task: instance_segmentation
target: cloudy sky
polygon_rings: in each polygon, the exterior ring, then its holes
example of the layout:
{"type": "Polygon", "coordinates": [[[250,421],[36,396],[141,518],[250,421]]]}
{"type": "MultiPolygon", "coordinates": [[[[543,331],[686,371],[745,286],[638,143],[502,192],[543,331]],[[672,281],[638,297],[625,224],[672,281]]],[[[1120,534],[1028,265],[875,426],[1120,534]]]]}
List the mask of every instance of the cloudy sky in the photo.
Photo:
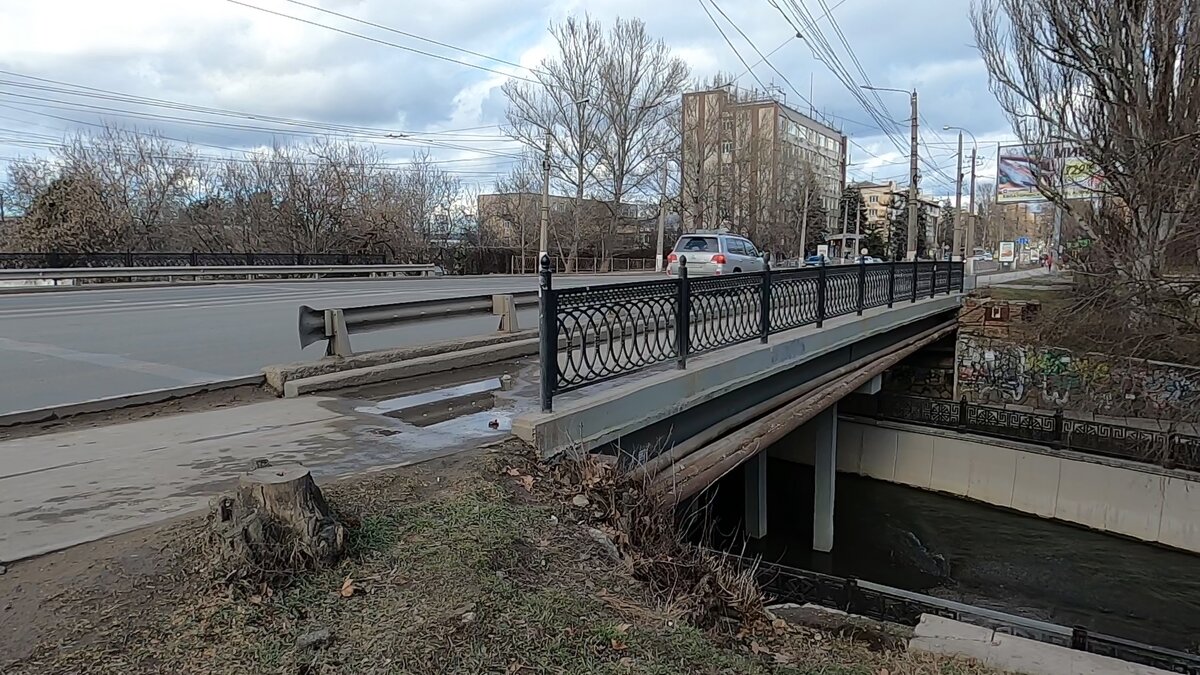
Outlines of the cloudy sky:
{"type": "MultiPolygon", "coordinates": [[[[529,75],[517,67],[278,0],[0,0],[0,159],[40,153],[73,130],[104,122],[159,132],[176,140],[193,142],[206,155],[301,139],[315,130],[344,134],[379,144],[390,157],[403,158],[424,147],[467,182],[489,184],[511,165],[520,147],[499,135],[505,103],[499,88],[509,74],[529,75]],[[155,100],[135,103],[112,92],[155,100]],[[287,120],[319,122],[306,129],[287,120]]],[[[586,12],[608,24],[615,16],[639,17],[689,63],[698,79],[720,72],[741,73],[760,60],[753,47],[772,55],[738,80],[739,87],[779,86],[790,105],[807,112],[809,103],[851,137],[851,179],[907,179],[908,98],[899,93],[879,93],[896,145],[789,23],[789,0],[304,0],[351,17],[527,67],[536,65],[548,51],[547,23],[586,12]],[[733,44],[727,44],[705,7],[733,44]]],[[[855,82],[920,91],[924,189],[937,194],[952,192],[955,136],[941,130],[947,124],[969,128],[980,142],[980,175],[994,174],[995,142],[1012,136],[989,90],[986,73],[974,47],[967,0],[795,0],[805,5],[855,82]]]]}

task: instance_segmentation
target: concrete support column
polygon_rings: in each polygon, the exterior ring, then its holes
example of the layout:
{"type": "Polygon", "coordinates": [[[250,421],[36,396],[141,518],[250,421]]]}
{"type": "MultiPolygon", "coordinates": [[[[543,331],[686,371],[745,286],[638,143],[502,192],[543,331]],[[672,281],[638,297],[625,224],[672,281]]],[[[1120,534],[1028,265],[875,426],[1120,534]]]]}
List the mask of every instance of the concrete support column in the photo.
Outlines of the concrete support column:
{"type": "Polygon", "coordinates": [[[745,506],[745,519],[747,535],[752,538],[760,539],[766,536],[767,532],[767,468],[768,454],[765,450],[758,453],[744,464],[745,506]]]}
{"type": "Polygon", "coordinates": [[[815,475],[814,501],[813,550],[827,553],[832,550],[834,538],[834,516],[836,469],[837,425],[837,403],[812,420],[815,450],[814,477],[815,475]]]}

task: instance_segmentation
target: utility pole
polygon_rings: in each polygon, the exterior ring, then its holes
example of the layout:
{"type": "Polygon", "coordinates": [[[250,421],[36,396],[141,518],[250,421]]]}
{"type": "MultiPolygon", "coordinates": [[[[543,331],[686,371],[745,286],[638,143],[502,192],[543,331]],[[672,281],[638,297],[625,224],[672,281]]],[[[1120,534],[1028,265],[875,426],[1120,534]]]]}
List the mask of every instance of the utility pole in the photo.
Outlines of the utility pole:
{"type": "Polygon", "coordinates": [[[808,204],[809,202],[809,187],[806,185],[803,204],[802,219],[802,226],[799,246],[800,250],[800,260],[802,264],[807,255],[806,243],[807,235],[808,204]]]}
{"type": "MultiPolygon", "coordinates": [[[[845,249],[848,232],[848,213],[849,203],[846,197],[845,193],[843,193],[842,201],[843,219],[843,249],[845,249]]],[[[842,251],[842,257],[845,258],[845,250],[842,251]]],[[[855,245],[857,246],[857,241],[855,245]]]]}
{"type": "Polygon", "coordinates": [[[975,211],[976,159],[977,149],[973,148],[971,155],[971,168],[969,190],[969,215],[966,226],[966,238],[964,244],[964,259],[970,259],[974,257],[975,229],[975,220],[976,216],[975,211]]]}
{"type": "Polygon", "coordinates": [[[657,242],[655,256],[655,271],[661,273],[663,270],[663,258],[666,212],[667,198],[666,194],[668,187],[668,167],[665,161],[662,168],[661,183],[660,206],[658,221],[657,236],[657,242]]]}
{"type": "Polygon", "coordinates": [[[917,256],[918,196],[918,96],[915,88],[911,93],[910,101],[911,107],[910,171],[910,182],[908,196],[907,256],[909,260],[915,260],[917,256]]]}
{"type": "Polygon", "coordinates": [[[861,253],[861,212],[856,206],[855,246],[860,255],[861,253]]]}
{"type": "Polygon", "coordinates": [[[956,195],[954,216],[952,225],[953,229],[952,236],[952,245],[950,256],[951,261],[963,259],[960,249],[962,245],[962,238],[964,226],[961,208],[963,173],[962,169],[963,155],[963,134],[960,130],[958,134],[956,184],[956,195]]]}
{"type": "Polygon", "coordinates": [[[551,131],[547,128],[542,166],[543,172],[542,200],[541,207],[540,232],[538,264],[540,270],[541,261],[548,253],[548,236],[550,208],[549,203],[549,190],[551,174],[551,148],[552,138],[551,131]]]}

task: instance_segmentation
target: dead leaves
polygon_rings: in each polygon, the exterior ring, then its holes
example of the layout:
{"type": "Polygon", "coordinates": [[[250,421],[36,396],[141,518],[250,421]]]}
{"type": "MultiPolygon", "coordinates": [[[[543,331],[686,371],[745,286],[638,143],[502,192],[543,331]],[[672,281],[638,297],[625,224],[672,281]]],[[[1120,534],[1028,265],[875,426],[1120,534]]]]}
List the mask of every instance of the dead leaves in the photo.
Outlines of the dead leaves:
{"type": "Polygon", "coordinates": [[[350,575],[347,575],[344,580],[340,589],[339,595],[344,598],[351,598],[359,589],[350,575]]]}
{"type": "Polygon", "coordinates": [[[516,478],[518,483],[528,492],[532,492],[536,480],[532,475],[524,474],[519,469],[509,466],[503,473],[506,475],[516,478]]]}

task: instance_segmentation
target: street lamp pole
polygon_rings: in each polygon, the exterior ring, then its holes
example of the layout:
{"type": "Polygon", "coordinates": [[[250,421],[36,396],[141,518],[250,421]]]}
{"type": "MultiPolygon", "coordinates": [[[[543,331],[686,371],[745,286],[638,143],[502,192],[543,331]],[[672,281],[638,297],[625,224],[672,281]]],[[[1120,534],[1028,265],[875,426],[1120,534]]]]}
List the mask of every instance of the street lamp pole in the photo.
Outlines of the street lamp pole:
{"type": "Polygon", "coordinates": [[[910,94],[910,125],[911,129],[910,148],[910,180],[908,192],[907,256],[908,260],[915,260],[917,256],[918,224],[918,192],[919,170],[918,163],[919,159],[918,150],[918,95],[915,87],[911,92],[902,89],[861,85],[865,89],[876,91],[886,91],[910,94]]]}

